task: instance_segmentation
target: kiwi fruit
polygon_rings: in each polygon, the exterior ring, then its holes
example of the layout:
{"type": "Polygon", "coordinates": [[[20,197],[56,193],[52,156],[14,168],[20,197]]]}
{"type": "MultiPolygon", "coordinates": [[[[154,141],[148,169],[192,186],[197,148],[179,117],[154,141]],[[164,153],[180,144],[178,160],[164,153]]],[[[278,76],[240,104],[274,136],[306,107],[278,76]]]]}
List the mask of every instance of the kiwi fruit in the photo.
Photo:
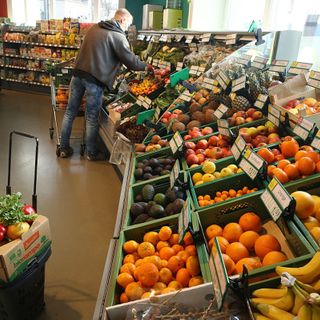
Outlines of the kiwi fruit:
{"type": "Polygon", "coordinates": [[[172,126],[172,130],[173,132],[177,132],[177,131],[181,132],[185,130],[185,124],[181,122],[177,121],[175,122],[174,122],[172,126]]]}
{"type": "Polygon", "coordinates": [[[190,130],[194,127],[200,127],[201,125],[201,123],[197,120],[193,120],[187,125],[187,129],[190,130]]]}
{"type": "Polygon", "coordinates": [[[197,111],[193,113],[192,116],[192,120],[196,120],[200,122],[201,124],[205,122],[205,114],[200,111],[197,111]]]}
{"type": "Polygon", "coordinates": [[[190,116],[186,114],[179,114],[177,120],[182,123],[186,125],[188,124],[190,120],[190,116]]]}

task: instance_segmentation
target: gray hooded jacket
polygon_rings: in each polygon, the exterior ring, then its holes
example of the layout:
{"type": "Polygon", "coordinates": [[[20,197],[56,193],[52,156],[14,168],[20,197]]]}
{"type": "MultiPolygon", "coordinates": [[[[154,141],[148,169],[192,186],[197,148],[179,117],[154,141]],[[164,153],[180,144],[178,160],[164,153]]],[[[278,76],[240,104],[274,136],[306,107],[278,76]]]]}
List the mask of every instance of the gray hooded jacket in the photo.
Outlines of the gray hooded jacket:
{"type": "Polygon", "coordinates": [[[111,90],[118,71],[121,65],[124,64],[128,69],[136,71],[143,71],[147,64],[139,60],[131,51],[126,37],[119,24],[114,20],[104,21],[92,26],[87,32],[76,59],[74,75],[93,80],[98,84],[107,86],[108,89],[111,90]]]}

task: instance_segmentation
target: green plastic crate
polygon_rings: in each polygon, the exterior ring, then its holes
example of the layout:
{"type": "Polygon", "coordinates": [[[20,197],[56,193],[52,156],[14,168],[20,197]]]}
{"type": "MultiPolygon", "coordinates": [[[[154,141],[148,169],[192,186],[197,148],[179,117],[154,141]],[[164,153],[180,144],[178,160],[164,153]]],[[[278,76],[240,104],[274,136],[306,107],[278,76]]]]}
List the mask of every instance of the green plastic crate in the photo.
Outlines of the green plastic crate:
{"type": "MultiPolygon", "coordinates": [[[[167,221],[156,220],[151,224],[146,224],[139,226],[133,226],[129,227],[121,232],[119,237],[117,249],[114,258],[115,263],[112,272],[110,283],[107,294],[106,299],[106,306],[111,306],[115,305],[119,303],[119,297],[122,291],[116,282],[117,277],[125,254],[122,249],[122,245],[129,240],[134,240],[139,243],[143,241],[144,234],[150,231],[159,231],[162,226],[170,226],[176,233],[178,229],[178,215],[175,215],[166,220],[167,221]]],[[[203,257],[203,251],[202,249],[198,251],[199,245],[196,245],[198,257],[204,282],[209,282],[212,280],[205,277],[205,274],[202,273],[202,268],[206,262],[205,257],[203,257]]]]}
{"type": "MultiPolygon", "coordinates": [[[[204,208],[196,212],[197,219],[193,219],[193,228],[195,232],[199,232],[205,242],[205,231],[208,226],[212,224],[217,224],[223,227],[228,223],[233,222],[238,222],[241,215],[248,211],[252,211],[259,215],[263,224],[271,220],[270,214],[265,207],[260,197],[261,192],[257,192],[256,194],[252,193],[246,197],[239,197],[232,203],[222,203],[210,208],[204,208]]],[[[282,262],[277,265],[290,266],[306,263],[315,254],[315,249],[310,244],[293,221],[287,221],[287,225],[281,217],[276,223],[285,237],[290,248],[295,257],[295,258],[282,262]]],[[[262,275],[274,273],[275,265],[272,265],[249,271],[250,278],[258,278],[262,275]]],[[[207,259],[209,259],[209,254],[206,249],[207,259]]],[[[205,244],[202,245],[206,248],[205,244]]]]}

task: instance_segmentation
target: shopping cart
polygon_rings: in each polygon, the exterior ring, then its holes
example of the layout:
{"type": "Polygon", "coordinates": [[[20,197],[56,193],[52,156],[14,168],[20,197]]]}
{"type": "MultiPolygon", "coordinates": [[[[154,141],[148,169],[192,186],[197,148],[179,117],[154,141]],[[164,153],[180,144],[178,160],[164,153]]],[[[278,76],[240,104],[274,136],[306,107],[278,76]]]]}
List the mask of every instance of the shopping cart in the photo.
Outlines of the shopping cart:
{"type": "MultiPolygon", "coordinates": [[[[74,58],[69,60],[61,63],[51,65],[48,69],[50,73],[51,101],[51,119],[49,131],[50,138],[53,139],[54,135],[56,136],[57,149],[56,153],[59,158],[60,154],[60,144],[61,140],[60,131],[59,121],[57,113],[65,111],[67,106],[69,93],[69,86],[72,75],[73,66],[74,58]]],[[[83,127],[81,136],[71,136],[71,139],[81,139],[80,152],[81,156],[84,155],[86,146],[85,145],[85,105],[86,99],[84,95],[81,103],[79,111],[77,117],[83,117],[83,127]]]]}

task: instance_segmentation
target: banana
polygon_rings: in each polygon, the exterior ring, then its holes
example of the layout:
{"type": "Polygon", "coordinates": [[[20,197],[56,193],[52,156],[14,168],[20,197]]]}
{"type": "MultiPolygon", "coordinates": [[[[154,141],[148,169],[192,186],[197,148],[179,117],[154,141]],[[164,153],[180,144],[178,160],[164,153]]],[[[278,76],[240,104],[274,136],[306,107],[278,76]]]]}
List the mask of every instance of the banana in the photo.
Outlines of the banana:
{"type": "Polygon", "coordinates": [[[254,317],[255,320],[273,320],[270,318],[265,316],[260,314],[261,313],[253,313],[254,317]]]}
{"type": "Polygon", "coordinates": [[[295,296],[295,300],[293,308],[291,311],[294,315],[297,315],[300,309],[305,302],[306,298],[305,297],[300,290],[298,286],[294,285],[292,288],[293,292],[295,296]]]}
{"type": "Polygon", "coordinates": [[[314,289],[314,291],[317,291],[315,292],[320,293],[320,279],[317,280],[311,284],[314,289]]]}
{"type": "Polygon", "coordinates": [[[320,251],[317,251],[310,261],[307,264],[302,267],[295,268],[289,267],[277,266],[275,270],[280,277],[283,272],[287,272],[291,275],[298,279],[300,281],[304,283],[310,284],[311,283],[320,275],[320,251]]]}
{"type": "Polygon", "coordinates": [[[297,279],[296,279],[295,283],[304,290],[309,293],[311,293],[315,292],[315,290],[313,286],[309,284],[306,284],[302,282],[297,279]]]}
{"type": "Polygon", "coordinates": [[[272,298],[274,299],[281,298],[286,294],[288,290],[287,287],[283,287],[285,288],[276,289],[272,288],[263,288],[255,290],[252,294],[254,297],[261,298],[272,298]]]}
{"type": "Polygon", "coordinates": [[[320,318],[320,307],[313,305],[312,308],[312,318],[310,319],[315,320],[319,320],[320,318]]]}
{"type": "Polygon", "coordinates": [[[274,306],[266,304],[257,304],[256,307],[261,313],[267,317],[268,317],[273,320],[293,320],[295,316],[295,315],[292,314],[288,312],[274,306]]]}
{"type": "Polygon", "coordinates": [[[250,299],[253,305],[262,304],[267,304],[272,305],[281,309],[282,310],[288,311],[292,309],[294,305],[295,298],[291,288],[288,288],[287,292],[283,297],[278,299],[264,298],[254,298],[250,299]]]}
{"type": "Polygon", "coordinates": [[[297,320],[312,320],[312,307],[310,305],[304,304],[300,309],[297,315],[297,320]]]}

